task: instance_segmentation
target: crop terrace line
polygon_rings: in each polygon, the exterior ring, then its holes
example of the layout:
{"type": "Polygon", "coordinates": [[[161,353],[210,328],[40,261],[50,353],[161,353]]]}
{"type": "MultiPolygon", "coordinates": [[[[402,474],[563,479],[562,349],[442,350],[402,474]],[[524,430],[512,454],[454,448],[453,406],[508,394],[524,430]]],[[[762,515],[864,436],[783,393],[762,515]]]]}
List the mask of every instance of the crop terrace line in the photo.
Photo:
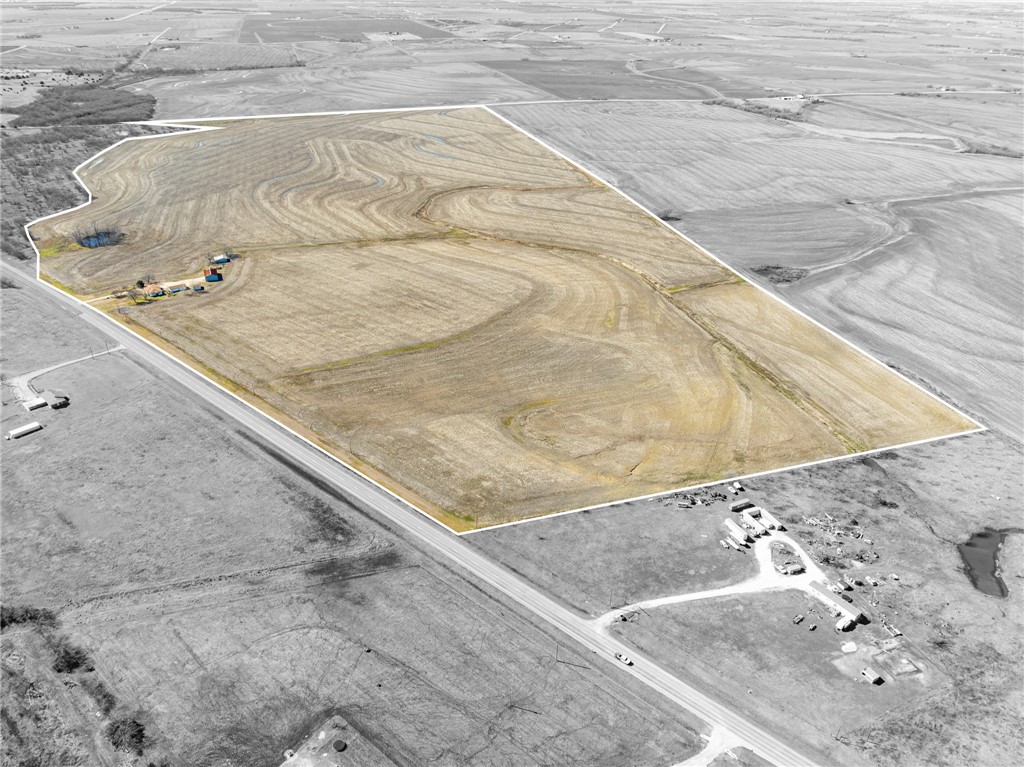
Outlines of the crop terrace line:
{"type": "MultiPolygon", "coordinates": [[[[648,209],[621,190],[581,166],[566,155],[535,136],[507,118],[497,113],[488,104],[467,104],[429,107],[417,107],[290,114],[285,115],[243,116],[224,118],[201,118],[169,120],[135,121],[127,124],[151,125],[176,128],[184,132],[197,132],[222,129],[215,122],[238,121],[290,117],[370,114],[402,112],[425,112],[464,108],[483,108],[503,122],[532,139],[588,176],[615,192],[680,238],[697,248],[728,271],[743,279],[735,269],[659,218],[648,209]]],[[[976,428],[945,435],[912,441],[814,461],[747,474],[739,478],[749,478],[768,475],[877,453],[892,449],[924,444],[949,438],[988,430],[985,426],[899,371],[890,368],[872,355],[757,283],[750,284],[793,311],[798,315],[882,367],[890,374],[895,375],[964,419],[975,424],[976,428]]],[[[209,382],[245,405],[252,408],[318,451],[330,456],[391,496],[396,498],[433,521],[458,535],[533,521],[587,510],[603,508],[634,501],[671,495],[685,490],[715,485],[724,480],[719,479],[699,484],[594,505],[460,532],[454,530],[442,521],[418,508],[354,467],[350,466],[297,432],[243,399],[216,381],[175,357],[136,332],[136,336],[152,347],[167,355],[193,372],[206,378],[209,382]]],[[[123,142],[164,138],[163,133],[149,136],[129,137],[108,146],[73,169],[73,174],[88,196],[88,200],[80,205],[38,218],[25,225],[25,233],[37,256],[36,269],[36,279],[45,283],[46,279],[41,273],[40,255],[29,233],[31,227],[41,222],[82,208],[92,203],[93,194],[77,172],[123,142]]],[[[59,289],[72,300],[104,317],[106,321],[118,321],[78,298],[62,286],[52,286],[59,289]]],[[[580,100],[566,102],[546,101],[520,103],[576,103],[580,100]]],[[[626,264],[618,264],[622,267],[629,268],[626,264]]],[[[596,255],[585,251],[581,251],[590,255],[596,255]]]]}

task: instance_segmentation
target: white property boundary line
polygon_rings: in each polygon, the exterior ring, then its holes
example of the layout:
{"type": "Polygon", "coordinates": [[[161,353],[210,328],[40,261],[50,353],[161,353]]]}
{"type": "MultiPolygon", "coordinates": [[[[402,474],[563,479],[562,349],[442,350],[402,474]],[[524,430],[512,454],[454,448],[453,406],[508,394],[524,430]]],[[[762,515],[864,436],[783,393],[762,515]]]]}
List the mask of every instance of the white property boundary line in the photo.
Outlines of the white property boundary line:
{"type": "Polygon", "coordinates": [[[988,430],[985,426],[917,383],[755,282],[750,281],[724,261],[661,219],[645,206],[565,154],[497,112],[486,104],[462,104],[430,107],[414,107],[231,117],[212,117],[172,120],[135,121],[127,124],[176,128],[185,133],[197,133],[223,129],[218,126],[189,124],[196,122],[211,122],[308,117],[344,116],[348,115],[446,111],[460,109],[483,109],[571,165],[612,190],[677,236],[746,282],[894,375],[974,424],[977,428],[926,439],[886,446],[869,450],[712,481],[504,523],[458,532],[375,480],[319,446],[267,413],[95,307],[43,280],[41,276],[41,257],[30,232],[31,227],[46,220],[84,208],[94,202],[92,193],[78,172],[106,153],[127,142],[165,138],[176,134],[157,134],[124,138],[85,160],[72,170],[74,178],[87,193],[87,201],[77,206],[38,218],[24,225],[25,234],[36,256],[36,279],[47,288],[57,292],[132,334],[152,348],[264,417],[317,451],[335,461],[386,493],[457,536],[461,536],[573,514],[667,496],[733,481],[748,479],[871,455],[891,450],[920,445],[988,430]]]}

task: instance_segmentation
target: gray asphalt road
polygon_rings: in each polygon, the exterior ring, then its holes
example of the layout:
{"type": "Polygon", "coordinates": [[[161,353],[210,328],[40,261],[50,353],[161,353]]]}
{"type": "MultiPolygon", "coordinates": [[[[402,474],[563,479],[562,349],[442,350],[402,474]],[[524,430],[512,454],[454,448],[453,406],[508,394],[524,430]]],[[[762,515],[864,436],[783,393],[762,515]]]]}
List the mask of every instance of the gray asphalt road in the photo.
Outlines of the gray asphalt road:
{"type": "Polygon", "coordinates": [[[300,438],[254,408],[231,395],[122,326],[55,289],[4,264],[4,273],[25,289],[40,291],[78,312],[85,321],[124,346],[132,354],[214,406],[287,454],[289,458],[430,546],[469,572],[470,576],[487,583],[617,667],[713,725],[726,728],[757,754],[781,767],[813,765],[814,761],[701,691],[683,682],[648,658],[610,636],[604,634],[592,622],[561,605],[501,565],[485,557],[457,535],[300,438]],[[634,666],[626,667],[613,658],[616,652],[633,658],[634,666]]]}

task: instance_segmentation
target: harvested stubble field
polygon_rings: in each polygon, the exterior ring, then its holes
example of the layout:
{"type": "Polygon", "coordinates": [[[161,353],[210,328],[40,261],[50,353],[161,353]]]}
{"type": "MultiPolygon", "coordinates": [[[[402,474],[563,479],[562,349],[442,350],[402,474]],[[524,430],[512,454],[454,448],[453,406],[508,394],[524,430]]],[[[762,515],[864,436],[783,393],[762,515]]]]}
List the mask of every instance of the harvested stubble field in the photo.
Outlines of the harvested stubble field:
{"type": "Polygon", "coordinates": [[[1021,146],[1020,127],[1014,133],[999,116],[1012,98],[987,95],[974,102],[979,113],[993,116],[991,131],[977,135],[932,98],[888,97],[885,125],[868,126],[857,117],[844,129],[832,121],[829,135],[818,133],[814,115],[860,115],[828,104],[813,107],[806,123],[774,120],[733,109],[699,104],[549,104],[501,107],[498,111],[622,188],[735,267],[757,279],[769,275],[775,292],[843,336],[911,375],[984,422],[1022,439],[1021,336],[1024,311],[1019,254],[1022,236],[1020,159],[950,150],[951,139],[1021,146]],[[901,144],[894,129],[926,137],[917,145],[901,144]],[[926,139],[941,141],[945,146],[923,144],[926,139]]]}
{"type": "Polygon", "coordinates": [[[688,485],[697,482],[968,430],[973,424],[753,287],[596,180],[481,108],[219,123],[219,130],[123,144],[81,171],[97,199],[89,206],[34,226],[45,275],[82,295],[102,295],[150,274],[165,280],[197,273],[207,252],[228,243],[241,254],[222,284],[203,297],[173,298],[130,309],[132,321],[326,441],[338,453],[453,527],[466,529],[688,485]],[[121,245],[86,251],[73,245],[73,233],[97,224],[127,233],[121,245]]]}
{"type": "Polygon", "coordinates": [[[211,70],[227,68],[239,69],[247,68],[251,69],[296,66],[298,61],[293,51],[285,48],[239,44],[228,45],[216,43],[168,43],[145,53],[131,67],[137,71],[149,68],[211,70]]]}
{"type": "Polygon", "coordinates": [[[202,117],[304,113],[335,110],[395,108],[422,105],[492,103],[496,101],[550,99],[547,93],[473,61],[417,61],[414,66],[401,52],[373,50],[360,60],[346,60],[342,75],[328,54],[337,52],[320,43],[304,43],[300,51],[307,66],[266,69],[255,71],[161,77],[145,81],[136,87],[158,98],[157,118],[202,117]]]}

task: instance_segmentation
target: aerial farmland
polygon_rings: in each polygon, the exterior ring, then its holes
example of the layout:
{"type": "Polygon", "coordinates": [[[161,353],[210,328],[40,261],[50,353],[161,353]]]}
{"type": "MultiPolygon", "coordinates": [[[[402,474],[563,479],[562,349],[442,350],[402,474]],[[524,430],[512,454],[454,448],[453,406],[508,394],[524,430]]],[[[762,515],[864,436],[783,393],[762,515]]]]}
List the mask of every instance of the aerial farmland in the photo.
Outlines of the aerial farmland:
{"type": "Polygon", "coordinates": [[[747,282],[619,194],[483,108],[227,122],[169,137],[124,143],[81,170],[97,201],[32,227],[45,277],[142,328],[188,360],[297,423],[346,459],[454,528],[466,529],[655,493],[719,479],[971,430],[975,424],[747,282]],[[122,298],[136,280],[171,282],[199,274],[211,250],[227,245],[237,251],[221,285],[199,294],[140,303],[122,298]],[[79,234],[91,226],[118,232],[119,241],[106,247],[81,247],[79,234]]]}
{"type": "Polygon", "coordinates": [[[641,2],[236,0],[6,1],[0,31],[0,706],[0,763],[70,767],[623,767],[1014,767],[1024,763],[1024,345],[1023,10],[1007,0],[641,2]]]}

